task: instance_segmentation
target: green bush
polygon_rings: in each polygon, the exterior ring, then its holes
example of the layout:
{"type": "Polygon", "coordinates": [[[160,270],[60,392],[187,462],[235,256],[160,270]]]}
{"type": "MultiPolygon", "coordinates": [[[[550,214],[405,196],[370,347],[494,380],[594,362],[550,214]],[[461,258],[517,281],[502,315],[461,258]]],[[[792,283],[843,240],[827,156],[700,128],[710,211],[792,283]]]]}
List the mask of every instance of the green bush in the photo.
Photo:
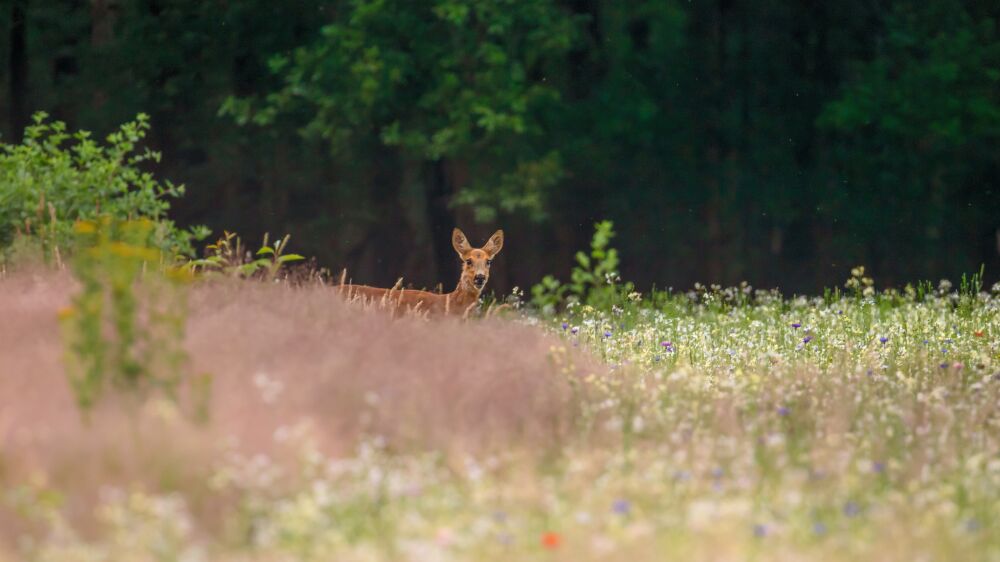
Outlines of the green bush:
{"type": "Polygon", "coordinates": [[[81,287],[71,306],[60,313],[67,350],[67,372],[76,400],[82,411],[86,412],[97,402],[108,387],[141,396],[158,391],[176,400],[182,382],[189,384],[196,412],[208,412],[200,404],[206,401],[200,399],[208,387],[201,378],[187,376],[187,357],[182,346],[187,308],[185,285],[192,277],[187,268],[165,266],[163,254],[154,244],[155,223],[147,219],[125,221],[103,216],[95,221],[78,221],[74,226],[77,250],[71,262],[72,270],[81,287]]]}
{"type": "Polygon", "coordinates": [[[71,245],[73,224],[78,220],[93,220],[102,214],[124,220],[147,219],[154,221],[153,244],[171,254],[192,255],[191,240],[208,234],[203,227],[183,232],[165,217],[170,206],[169,199],[184,194],[184,186],[158,180],[140,168],[147,161],[159,161],[160,153],[138,147],[150,127],[148,115],[141,114],[107,137],[105,143],[96,142],[88,131],[68,132],[64,122],[48,120],[47,114],[40,112],[34,115],[33,124],[26,128],[23,143],[15,145],[0,144],[0,251],[6,259],[12,245],[20,238],[37,241],[48,256],[59,248],[71,245]]]}
{"type": "Polygon", "coordinates": [[[600,308],[608,308],[620,301],[633,290],[633,285],[629,283],[622,284],[618,272],[619,260],[617,250],[609,247],[615,234],[612,221],[605,220],[595,224],[595,229],[591,244],[591,251],[589,255],[582,251],[578,251],[575,257],[577,263],[572,270],[570,282],[563,284],[551,275],[545,276],[540,283],[532,288],[532,302],[545,312],[553,312],[556,307],[567,302],[574,302],[591,305],[600,308]]]}

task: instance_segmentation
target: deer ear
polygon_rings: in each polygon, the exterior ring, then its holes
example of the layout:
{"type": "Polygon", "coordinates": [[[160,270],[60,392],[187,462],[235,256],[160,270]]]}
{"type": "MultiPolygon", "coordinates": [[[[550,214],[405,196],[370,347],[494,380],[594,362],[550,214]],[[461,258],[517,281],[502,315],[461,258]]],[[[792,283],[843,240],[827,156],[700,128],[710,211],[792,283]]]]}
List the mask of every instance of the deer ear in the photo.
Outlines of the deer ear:
{"type": "Polygon", "coordinates": [[[482,250],[488,253],[491,258],[500,252],[503,246],[504,238],[503,230],[497,230],[490,238],[483,247],[482,250]]]}
{"type": "Polygon", "coordinates": [[[472,249],[464,233],[459,228],[454,228],[452,235],[452,241],[454,249],[460,256],[464,256],[465,253],[472,249]]]}

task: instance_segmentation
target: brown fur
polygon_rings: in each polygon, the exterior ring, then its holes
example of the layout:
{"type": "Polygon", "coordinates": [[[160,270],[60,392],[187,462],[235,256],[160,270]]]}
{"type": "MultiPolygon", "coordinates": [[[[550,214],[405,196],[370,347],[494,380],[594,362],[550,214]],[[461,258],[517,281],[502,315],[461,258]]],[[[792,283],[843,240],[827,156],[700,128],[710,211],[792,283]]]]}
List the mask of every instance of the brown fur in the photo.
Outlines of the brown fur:
{"type": "Polygon", "coordinates": [[[478,303],[480,295],[488,280],[491,261],[500,251],[503,245],[503,230],[496,231],[482,248],[472,248],[463,232],[455,227],[452,236],[453,247],[462,261],[462,270],[456,289],[449,293],[438,294],[427,291],[399,288],[399,282],[396,287],[387,289],[361,285],[345,284],[343,278],[336,290],[350,300],[356,300],[388,307],[398,312],[425,312],[429,314],[446,314],[465,315],[478,303]],[[481,282],[477,284],[477,277],[481,282]]]}

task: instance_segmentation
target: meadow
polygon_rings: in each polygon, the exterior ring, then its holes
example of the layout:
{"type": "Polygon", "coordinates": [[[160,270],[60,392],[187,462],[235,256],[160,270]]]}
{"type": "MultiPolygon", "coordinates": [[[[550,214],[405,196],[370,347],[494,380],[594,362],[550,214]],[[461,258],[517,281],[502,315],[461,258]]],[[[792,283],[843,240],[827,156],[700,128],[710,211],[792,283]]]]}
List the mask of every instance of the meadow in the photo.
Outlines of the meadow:
{"type": "Polygon", "coordinates": [[[263,282],[206,276],[186,286],[182,347],[184,372],[211,378],[210,394],[197,416],[194,386],[181,384],[176,394],[111,389],[82,414],[67,381],[66,310],[83,288],[70,272],[49,267],[11,268],[0,277],[0,486],[0,559],[50,561],[131,560],[783,560],[1000,560],[1000,287],[982,287],[981,277],[880,292],[861,269],[824,297],[791,297],[746,286],[641,294],[600,267],[614,265],[600,242],[563,291],[547,281],[558,306],[540,288],[530,303],[517,290],[489,314],[467,319],[394,316],[376,307],[340,302],[322,279],[263,282]]]}

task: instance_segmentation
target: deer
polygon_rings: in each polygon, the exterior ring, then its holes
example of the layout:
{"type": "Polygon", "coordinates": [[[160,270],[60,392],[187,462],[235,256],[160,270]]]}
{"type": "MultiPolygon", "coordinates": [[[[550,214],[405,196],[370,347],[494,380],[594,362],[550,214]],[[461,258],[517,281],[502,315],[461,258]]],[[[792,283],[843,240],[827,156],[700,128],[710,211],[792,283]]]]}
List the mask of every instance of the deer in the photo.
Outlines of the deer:
{"type": "Polygon", "coordinates": [[[390,307],[395,311],[423,312],[436,315],[466,315],[478,304],[480,295],[489,278],[490,268],[496,255],[501,251],[504,241],[504,232],[498,229],[481,248],[473,248],[464,233],[458,228],[454,228],[452,235],[452,245],[462,262],[461,274],[455,290],[449,293],[437,293],[421,290],[405,289],[401,288],[401,278],[393,288],[380,288],[346,283],[346,271],[342,274],[340,283],[336,288],[339,293],[350,301],[358,300],[390,307]]]}

